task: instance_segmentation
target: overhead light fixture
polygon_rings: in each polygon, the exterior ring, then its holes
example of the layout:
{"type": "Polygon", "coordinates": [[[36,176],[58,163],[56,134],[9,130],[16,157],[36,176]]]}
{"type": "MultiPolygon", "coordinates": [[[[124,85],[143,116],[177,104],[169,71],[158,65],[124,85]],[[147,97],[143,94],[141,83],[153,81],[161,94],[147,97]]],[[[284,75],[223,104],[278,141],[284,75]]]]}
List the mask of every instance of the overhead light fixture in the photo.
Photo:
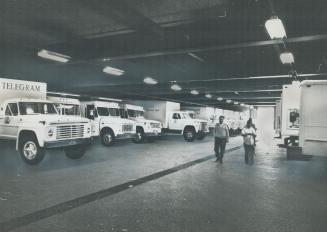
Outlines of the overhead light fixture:
{"type": "Polygon", "coordinates": [[[240,103],[235,101],[234,104],[237,105],[240,103]]]}
{"type": "Polygon", "coordinates": [[[199,93],[199,91],[195,90],[191,90],[190,93],[194,95],[198,95],[199,93]]]}
{"type": "Polygon", "coordinates": [[[254,107],[252,106],[250,106],[250,109],[254,109],[254,107]]]}
{"type": "Polygon", "coordinates": [[[226,100],[226,103],[231,103],[233,101],[229,99],[230,100],[226,100]]]}
{"type": "Polygon", "coordinates": [[[294,63],[294,57],[292,53],[290,52],[284,52],[280,54],[280,59],[283,65],[284,64],[290,64],[294,63]]]}
{"type": "Polygon", "coordinates": [[[67,62],[72,58],[69,56],[54,52],[43,49],[37,53],[38,56],[43,58],[55,61],[65,63],[67,62]]]}
{"type": "Polygon", "coordinates": [[[175,91],[181,91],[182,90],[181,86],[177,85],[178,84],[173,84],[172,86],[171,84],[171,89],[175,91]]]}
{"type": "Polygon", "coordinates": [[[218,97],[217,99],[218,101],[222,101],[224,99],[222,97],[218,97]]]}
{"type": "Polygon", "coordinates": [[[159,83],[158,82],[156,79],[150,77],[146,77],[145,79],[144,77],[144,81],[143,79],[144,83],[151,85],[155,85],[159,83]]]}
{"type": "Polygon", "coordinates": [[[239,95],[240,95],[239,92],[235,91],[234,90],[234,94],[239,95]]]}
{"type": "Polygon", "coordinates": [[[271,39],[281,39],[286,38],[286,34],[284,26],[282,22],[278,17],[275,16],[265,22],[265,26],[268,33],[271,39]]]}
{"type": "Polygon", "coordinates": [[[106,66],[103,70],[104,73],[106,73],[117,76],[120,76],[124,74],[124,71],[119,69],[113,68],[109,66],[106,66]]]}
{"type": "Polygon", "coordinates": [[[212,98],[212,95],[208,93],[208,94],[205,95],[206,98],[212,98]]]}
{"type": "Polygon", "coordinates": [[[240,106],[244,107],[246,105],[243,103],[241,103],[240,106]]]}

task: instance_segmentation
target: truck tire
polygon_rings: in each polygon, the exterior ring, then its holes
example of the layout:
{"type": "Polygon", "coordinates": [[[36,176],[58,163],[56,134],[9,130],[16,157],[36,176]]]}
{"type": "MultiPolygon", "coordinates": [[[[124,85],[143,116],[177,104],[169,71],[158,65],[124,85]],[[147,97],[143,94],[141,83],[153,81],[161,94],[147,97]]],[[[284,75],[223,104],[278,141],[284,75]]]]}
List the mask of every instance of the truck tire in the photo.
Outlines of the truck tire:
{"type": "Polygon", "coordinates": [[[115,137],[114,139],[114,135],[112,131],[108,130],[101,133],[101,141],[104,146],[111,146],[113,144],[115,137]]]}
{"type": "Polygon", "coordinates": [[[76,146],[71,146],[64,148],[64,150],[66,157],[70,158],[71,159],[79,159],[83,157],[85,153],[86,149],[86,147],[84,146],[78,145],[76,146]]]}
{"type": "Polygon", "coordinates": [[[206,134],[202,132],[199,132],[197,135],[197,139],[199,140],[203,140],[206,136],[206,134]]]}
{"type": "Polygon", "coordinates": [[[196,133],[194,128],[188,127],[184,129],[183,135],[185,140],[189,142],[193,142],[194,141],[196,137],[196,133]]]}
{"type": "Polygon", "coordinates": [[[144,140],[144,133],[143,129],[139,128],[136,130],[136,137],[131,140],[135,143],[142,143],[144,140]]]}
{"type": "Polygon", "coordinates": [[[45,150],[39,146],[38,142],[35,136],[33,135],[24,135],[20,140],[18,148],[19,153],[24,162],[31,165],[35,165],[41,162],[43,159],[45,155],[45,150]]]}

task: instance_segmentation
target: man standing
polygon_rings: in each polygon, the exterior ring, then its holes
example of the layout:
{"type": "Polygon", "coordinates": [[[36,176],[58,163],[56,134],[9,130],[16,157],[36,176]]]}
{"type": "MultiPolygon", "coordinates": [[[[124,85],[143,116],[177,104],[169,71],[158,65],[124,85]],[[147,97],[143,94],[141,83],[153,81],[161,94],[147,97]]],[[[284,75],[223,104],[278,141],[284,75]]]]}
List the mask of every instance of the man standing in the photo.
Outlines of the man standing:
{"type": "Polygon", "coordinates": [[[215,141],[214,148],[216,155],[217,159],[216,162],[220,161],[220,163],[223,163],[223,158],[225,151],[226,143],[229,142],[229,129],[226,123],[224,123],[224,116],[220,116],[219,119],[219,123],[218,123],[215,125],[214,134],[215,141]]]}

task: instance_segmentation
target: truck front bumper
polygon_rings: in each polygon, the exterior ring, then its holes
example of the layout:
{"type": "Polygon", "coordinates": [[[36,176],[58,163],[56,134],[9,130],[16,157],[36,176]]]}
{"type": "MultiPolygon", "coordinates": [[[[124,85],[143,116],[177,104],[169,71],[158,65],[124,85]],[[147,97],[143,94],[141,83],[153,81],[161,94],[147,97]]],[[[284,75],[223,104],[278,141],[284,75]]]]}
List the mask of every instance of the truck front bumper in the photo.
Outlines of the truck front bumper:
{"type": "Polygon", "coordinates": [[[44,143],[44,147],[47,148],[54,148],[63,147],[79,145],[89,145],[91,142],[91,138],[79,138],[77,139],[62,140],[54,141],[48,141],[44,143]]]}
{"type": "Polygon", "coordinates": [[[115,139],[119,140],[124,139],[131,139],[136,137],[136,134],[131,134],[133,133],[129,134],[119,134],[115,136],[115,139]]]}
{"type": "Polygon", "coordinates": [[[145,132],[144,135],[146,137],[157,137],[161,136],[161,132],[145,132]]]}

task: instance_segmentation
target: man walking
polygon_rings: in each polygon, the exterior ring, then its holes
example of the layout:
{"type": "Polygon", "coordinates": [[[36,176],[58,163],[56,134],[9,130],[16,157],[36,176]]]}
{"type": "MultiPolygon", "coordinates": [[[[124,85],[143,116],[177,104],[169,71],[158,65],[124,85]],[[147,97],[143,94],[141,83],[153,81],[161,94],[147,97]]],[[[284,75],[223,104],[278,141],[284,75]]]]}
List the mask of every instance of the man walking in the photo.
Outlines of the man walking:
{"type": "Polygon", "coordinates": [[[224,116],[220,116],[219,119],[219,123],[218,123],[215,125],[214,134],[215,141],[214,148],[216,155],[217,159],[216,162],[224,163],[223,162],[223,158],[225,151],[226,143],[229,142],[229,129],[226,123],[224,123],[224,116]]]}

